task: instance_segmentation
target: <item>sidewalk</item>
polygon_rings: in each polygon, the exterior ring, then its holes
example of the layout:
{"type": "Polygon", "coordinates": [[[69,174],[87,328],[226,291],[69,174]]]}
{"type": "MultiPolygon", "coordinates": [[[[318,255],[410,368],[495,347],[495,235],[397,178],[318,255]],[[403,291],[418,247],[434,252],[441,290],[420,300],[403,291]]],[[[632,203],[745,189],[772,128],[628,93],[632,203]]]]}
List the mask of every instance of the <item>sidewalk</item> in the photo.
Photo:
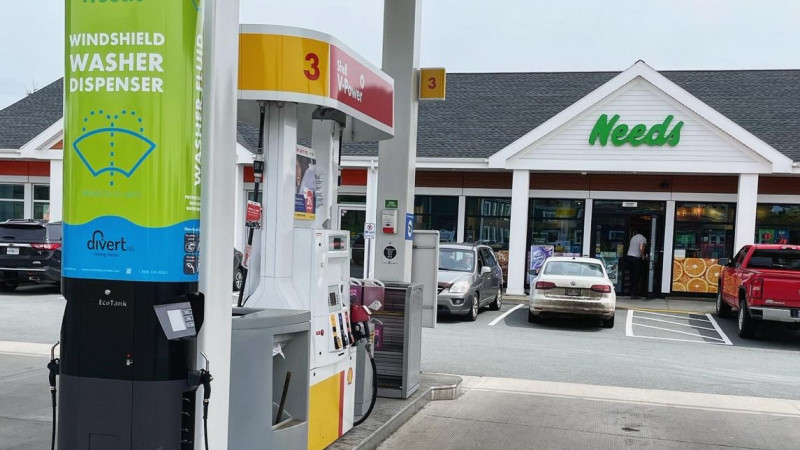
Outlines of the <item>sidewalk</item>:
{"type": "Polygon", "coordinates": [[[627,388],[500,378],[463,376],[463,382],[466,393],[456,401],[432,403],[413,418],[402,428],[377,448],[387,450],[424,449],[447,450],[531,449],[552,450],[638,448],[680,450],[711,450],[754,449],[795,450],[800,436],[800,401],[627,388]]]}
{"type": "Polygon", "coordinates": [[[453,400],[462,394],[461,377],[452,375],[421,373],[420,388],[407,399],[378,398],[371,414],[365,422],[349,431],[328,447],[327,450],[372,450],[396,431],[432,400],[453,400]]]}

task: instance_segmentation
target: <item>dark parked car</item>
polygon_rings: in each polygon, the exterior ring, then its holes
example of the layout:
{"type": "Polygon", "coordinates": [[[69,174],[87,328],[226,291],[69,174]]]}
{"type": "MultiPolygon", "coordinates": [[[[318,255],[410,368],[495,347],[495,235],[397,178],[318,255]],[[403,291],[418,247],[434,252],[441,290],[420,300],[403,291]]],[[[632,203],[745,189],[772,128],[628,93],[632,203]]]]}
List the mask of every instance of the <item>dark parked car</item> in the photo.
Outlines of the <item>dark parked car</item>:
{"type": "Polygon", "coordinates": [[[242,264],[243,260],[243,253],[234,248],[234,259],[233,266],[234,270],[233,274],[233,291],[240,291],[243,287],[243,283],[244,279],[243,274],[243,268],[242,264]]]}
{"type": "Polygon", "coordinates": [[[503,272],[492,249],[486,245],[472,244],[441,244],[439,250],[438,291],[438,312],[464,316],[467,320],[475,321],[481,307],[488,305],[492,310],[499,310],[502,303],[503,272]]]}
{"type": "Polygon", "coordinates": [[[60,284],[61,276],[62,240],[61,222],[50,222],[39,220],[19,220],[14,219],[0,222],[0,292],[10,292],[16,289],[21,282],[48,283],[60,284]]]}

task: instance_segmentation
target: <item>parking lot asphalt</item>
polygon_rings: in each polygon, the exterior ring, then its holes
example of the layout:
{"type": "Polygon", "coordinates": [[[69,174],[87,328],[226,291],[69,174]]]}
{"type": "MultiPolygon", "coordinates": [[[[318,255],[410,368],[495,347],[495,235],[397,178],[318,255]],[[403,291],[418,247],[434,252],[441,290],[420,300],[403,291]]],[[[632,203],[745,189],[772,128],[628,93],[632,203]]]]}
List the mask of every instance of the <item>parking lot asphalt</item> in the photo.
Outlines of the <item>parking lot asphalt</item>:
{"type": "MultiPolygon", "coordinates": [[[[527,298],[508,298],[500,311],[482,310],[476,323],[442,316],[434,329],[423,329],[422,371],[462,375],[468,392],[458,400],[430,403],[381,448],[545,448],[795,448],[786,443],[798,441],[800,407],[796,359],[800,346],[800,333],[777,325],[764,327],[754,341],[738,338],[735,319],[716,319],[713,302],[682,299],[618,300],[616,327],[603,330],[595,320],[550,319],[538,324],[527,323],[527,298]],[[771,424],[771,437],[760,431],[771,424]]],[[[65,301],[58,291],[48,287],[27,286],[12,294],[0,296],[0,448],[20,450],[47,448],[50,430],[50,402],[45,367],[50,345],[57,340],[65,301]]]]}
{"type": "Polygon", "coordinates": [[[482,310],[476,322],[468,322],[456,317],[441,316],[435,329],[423,329],[422,371],[476,376],[483,376],[728,395],[799,399],[796,357],[800,347],[800,332],[790,330],[779,324],[764,324],[756,339],[739,339],[735,319],[719,319],[712,314],[714,303],[710,301],[671,299],[636,300],[619,299],[615,328],[602,330],[597,320],[555,318],[534,324],[527,322],[527,304],[508,297],[501,311],[482,310]],[[630,314],[633,333],[628,333],[627,321],[630,314]]]}

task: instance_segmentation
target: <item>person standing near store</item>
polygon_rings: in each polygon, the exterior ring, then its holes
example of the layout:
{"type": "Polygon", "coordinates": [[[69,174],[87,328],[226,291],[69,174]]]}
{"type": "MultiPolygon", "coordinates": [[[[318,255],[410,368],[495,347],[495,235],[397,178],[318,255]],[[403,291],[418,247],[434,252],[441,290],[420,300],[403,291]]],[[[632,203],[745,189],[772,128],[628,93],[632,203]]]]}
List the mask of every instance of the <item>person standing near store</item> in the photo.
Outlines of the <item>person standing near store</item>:
{"type": "Polygon", "coordinates": [[[639,299],[639,291],[642,269],[644,265],[645,254],[645,248],[647,243],[647,239],[637,231],[633,230],[634,236],[631,238],[626,258],[631,277],[631,299],[639,299]]]}

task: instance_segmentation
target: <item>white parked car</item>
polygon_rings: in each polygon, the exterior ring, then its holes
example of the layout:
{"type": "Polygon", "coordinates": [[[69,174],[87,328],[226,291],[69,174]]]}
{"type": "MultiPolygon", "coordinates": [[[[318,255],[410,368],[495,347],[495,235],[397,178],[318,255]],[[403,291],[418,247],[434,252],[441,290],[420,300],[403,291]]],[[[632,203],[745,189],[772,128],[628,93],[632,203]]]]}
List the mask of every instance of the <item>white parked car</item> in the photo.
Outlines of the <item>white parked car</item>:
{"type": "Polygon", "coordinates": [[[559,315],[594,317],[601,319],[603,328],[613,328],[616,299],[614,288],[601,261],[595,258],[579,257],[550,257],[545,262],[541,269],[533,274],[535,278],[531,286],[529,306],[529,322],[538,322],[543,318],[559,315]]]}

